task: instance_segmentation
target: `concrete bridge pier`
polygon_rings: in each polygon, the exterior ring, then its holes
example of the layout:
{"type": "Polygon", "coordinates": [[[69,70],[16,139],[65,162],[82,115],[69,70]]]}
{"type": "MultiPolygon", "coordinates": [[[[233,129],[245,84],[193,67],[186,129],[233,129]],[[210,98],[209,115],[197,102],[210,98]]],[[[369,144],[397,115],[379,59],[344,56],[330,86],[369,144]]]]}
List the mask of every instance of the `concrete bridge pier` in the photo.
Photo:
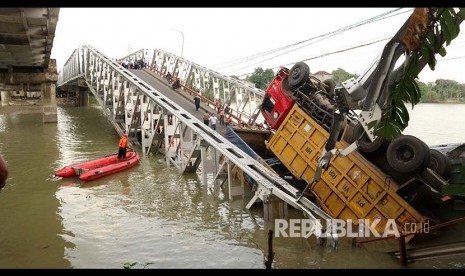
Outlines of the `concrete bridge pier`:
{"type": "Polygon", "coordinates": [[[43,109],[43,123],[57,123],[57,112],[56,89],[56,83],[58,78],[56,64],[56,59],[51,59],[48,67],[44,74],[44,79],[42,82],[41,86],[43,109]]]}
{"type": "Polygon", "coordinates": [[[54,82],[44,82],[41,86],[42,97],[43,107],[43,115],[42,113],[43,119],[41,120],[45,123],[56,123],[57,121],[57,112],[56,89],[56,83],[54,82]]]}
{"type": "Polygon", "coordinates": [[[4,90],[4,84],[2,83],[0,83],[0,96],[1,106],[7,106],[8,104],[9,99],[9,95],[8,91],[4,90]]]}
{"type": "Polygon", "coordinates": [[[76,95],[78,98],[78,102],[80,107],[88,106],[90,105],[89,100],[89,90],[87,87],[83,88],[82,89],[79,85],[77,86],[76,87],[76,95]]]}
{"type": "Polygon", "coordinates": [[[44,123],[57,123],[57,117],[56,85],[57,79],[56,60],[51,59],[47,68],[27,67],[19,67],[9,66],[7,70],[0,70],[0,89],[1,105],[10,105],[10,92],[17,94],[19,99],[12,100],[13,104],[30,105],[42,104],[42,114],[44,123]],[[31,103],[27,97],[27,92],[32,92],[40,94],[40,101],[35,100],[31,103]]]}
{"type": "Polygon", "coordinates": [[[59,88],[61,100],[60,98],[60,104],[71,105],[81,107],[88,106],[90,105],[89,98],[90,89],[84,84],[82,84],[79,80],[76,84],[72,84],[64,85],[59,88]]]}

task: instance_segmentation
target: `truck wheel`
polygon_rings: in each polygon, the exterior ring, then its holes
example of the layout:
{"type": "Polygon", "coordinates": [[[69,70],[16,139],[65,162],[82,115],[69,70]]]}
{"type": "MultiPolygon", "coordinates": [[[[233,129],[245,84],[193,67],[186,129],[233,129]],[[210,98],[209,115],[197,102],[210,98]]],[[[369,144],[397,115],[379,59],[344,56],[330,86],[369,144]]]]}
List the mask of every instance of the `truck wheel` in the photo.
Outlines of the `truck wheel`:
{"type": "Polygon", "coordinates": [[[281,83],[281,87],[284,93],[288,95],[291,99],[295,101],[297,97],[296,96],[294,92],[293,94],[291,87],[289,85],[288,80],[288,76],[286,76],[281,83]]]}
{"type": "Polygon", "coordinates": [[[298,62],[292,67],[288,76],[288,83],[290,87],[294,90],[298,88],[304,84],[309,80],[310,70],[309,66],[304,62],[298,62]]]}
{"type": "Polygon", "coordinates": [[[364,130],[362,125],[361,124],[357,124],[354,128],[353,135],[353,141],[357,141],[357,145],[359,150],[364,153],[370,153],[374,152],[379,149],[382,145],[384,143],[385,139],[381,137],[378,137],[372,142],[367,135],[364,130]]]}
{"type": "Polygon", "coordinates": [[[431,157],[431,159],[428,165],[428,167],[444,178],[446,178],[451,168],[451,164],[448,158],[443,154],[439,151],[434,149],[430,149],[431,157]]]}
{"type": "Polygon", "coordinates": [[[420,141],[422,142],[424,149],[424,150],[427,154],[428,155],[429,153],[429,157],[427,156],[423,161],[423,162],[420,167],[422,170],[428,168],[429,165],[431,161],[431,155],[429,146],[424,142],[421,139],[420,141]]]}
{"type": "Polygon", "coordinates": [[[413,172],[417,170],[421,170],[425,169],[425,164],[429,164],[430,156],[430,152],[426,150],[424,146],[422,141],[417,138],[413,136],[407,135],[402,136],[398,137],[391,142],[387,149],[386,157],[389,165],[395,170],[402,173],[408,173],[413,172]],[[426,163],[426,159],[428,159],[426,163]]]}

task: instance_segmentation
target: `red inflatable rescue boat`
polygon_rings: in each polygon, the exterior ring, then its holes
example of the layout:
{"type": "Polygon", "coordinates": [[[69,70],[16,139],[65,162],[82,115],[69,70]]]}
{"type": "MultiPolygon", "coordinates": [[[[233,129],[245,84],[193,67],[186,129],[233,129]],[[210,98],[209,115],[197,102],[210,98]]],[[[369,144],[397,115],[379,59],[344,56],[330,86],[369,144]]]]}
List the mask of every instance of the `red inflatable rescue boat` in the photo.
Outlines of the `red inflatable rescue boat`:
{"type": "Polygon", "coordinates": [[[86,181],[92,180],[115,173],[128,169],[135,166],[139,163],[139,154],[135,151],[128,151],[125,159],[117,160],[117,154],[110,155],[105,157],[81,163],[67,166],[55,172],[55,176],[62,177],[66,177],[79,176],[79,179],[86,181]]]}

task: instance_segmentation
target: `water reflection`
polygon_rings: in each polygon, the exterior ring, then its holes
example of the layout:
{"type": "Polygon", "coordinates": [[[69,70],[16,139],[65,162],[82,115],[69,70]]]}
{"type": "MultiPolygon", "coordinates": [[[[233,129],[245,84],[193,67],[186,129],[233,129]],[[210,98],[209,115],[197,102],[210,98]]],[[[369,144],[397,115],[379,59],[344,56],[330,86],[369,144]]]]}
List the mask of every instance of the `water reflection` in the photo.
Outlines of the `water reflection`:
{"type": "Polygon", "coordinates": [[[41,114],[17,114],[13,115],[3,115],[1,124],[4,131],[0,131],[1,151],[8,163],[9,171],[9,178],[6,186],[0,193],[1,206],[0,211],[0,268],[33,268],[70,267],[70,262],[63,257],[65,248],[74,246],[58,236],[64,231],[60,216],[56,214],[60,203],[55,197],[56,188],[51,181],[52,165],[57,158],[57,144],[53,139],[57,131],[56,124],[43,124],[41,114]]]}
{"type": "MultiPolygon", "coordinates": [[[[224,227],[231,223],[221,217],[221,213],[228,213],[213,198],[198,196],[206,191],[197,181],[181,176],[176,172],[162,166],[154,167],[149,158],[142,158],[140,166],[118,174],[87,183],[81,183],[80,187],[61,187],[57,194],[63,203],[61,213],[67,229],[71,229],[74,234],[64,237],[69,241],[79,245],[75,249],[66,251],[74,267],[121,267],[125,262],[151,263],[149,267],[262,267],[262,259],[260,250],[234,246],[238,243],[223,235],[224,227]],[[211,259],[215,255],[215,262],[211,259]]],[[[245,229],[243,235],[252,234],[245,229]]]]}
{"type": "MultiPolygon", "coordinates": [[[[98,107],[83,108],[58,108],[58,124],[42,124],[40,114],[21,114],[0,116],[0,149],[9,163],[11,177],[6,188],[0,192],[0,267],[30,267],[123,268],[125,263],[137,262],[136,268],[215,268],[263,268],[263,253],[267,248],[267,235],[260,204],[248,211],[244,207],[251,194],[246,195],[244,200],[228,201],[227,186],[216,193],[213,186],[201,184],[199,174],[180,175],[176,170],[167,167],[161,155],[142,156],[140,165],[122,172],[89,182],[84,182],[76,178],[59,179],[52,176],[55,170],[63,166],[95,158],[116,152],[119,137],[98,107]]],[[[341,240],[337,250],[319,246],[313,238],[307,240],[299,238],[274,238],[275,268],[367,268],[400,267],[399,262],[378,248],[366,247],[360,248],[351,246],[349,241],[341,240]]],[[[463,257],[416,262],[410,267],[461,267],[464,263],[463,257]]],[[[300,212],[289,209],[290,217],[302,217],[300,212]]],[[[461,236],[463,232],[458,231],[452,235],[461,236]]]]}

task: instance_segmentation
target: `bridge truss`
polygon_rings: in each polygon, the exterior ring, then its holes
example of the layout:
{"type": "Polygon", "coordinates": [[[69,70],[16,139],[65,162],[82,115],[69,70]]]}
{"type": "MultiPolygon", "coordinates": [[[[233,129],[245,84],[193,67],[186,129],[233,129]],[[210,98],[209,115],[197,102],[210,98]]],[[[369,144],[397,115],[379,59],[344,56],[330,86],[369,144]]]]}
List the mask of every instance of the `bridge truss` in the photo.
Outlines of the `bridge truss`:
{"type": "MultiPolygon", "coordinates": [[[[235,194],[233,184],[233,170],[239,170],[246,174],[256,182],[253,188],[255,194],[246,207],[250,208],[257,200],[262,200],[265,208],[265,214],[271,214],[271,201],[284,202],[300,210],[317,225],[321,225],[321,218],[324,222],[332,220],[330,216],[305,197],[298,197],[298,190],[292,186],[257,160],[252,158],[178,105],[116,62],[91,46],[82,46],[75,50],[60,72],[57,86],[62,86],[74,82],[79,78],[83,79],[101,106],[103,111],[120,135],[126,130],[130,142],[139,146],[144,154],[156,153],[160,152],[164,153],[167,164],[176,167],[180,173],[195,172],[200,169],[202,173],[202,179],[206,184],[208,175],[213,176],[214,184],[220,186],[228,182],[230,199],[235,194]]],[[[165,69],[179,68],[180,76],[185,76],[185,80],[189,79],[189,72],[196,71],[200,68],[192,68],[192,64],[184,60],[173,61],[176,66],[165,69]]],[[[232,78],[227,85],[223,83],[224,87],[228,87],[229,91],[246,89],[232,78]]],[[[214,78],[219,78],[208,70],[207,74],[214,78]]],[[[161,65],[160,56],[153,58],[161,65]]],[[[253,89],[245,94],[250,98],[253,89]]],[[[194,76],[193,81],[197,82],[198,78],[194,76]]]]}

